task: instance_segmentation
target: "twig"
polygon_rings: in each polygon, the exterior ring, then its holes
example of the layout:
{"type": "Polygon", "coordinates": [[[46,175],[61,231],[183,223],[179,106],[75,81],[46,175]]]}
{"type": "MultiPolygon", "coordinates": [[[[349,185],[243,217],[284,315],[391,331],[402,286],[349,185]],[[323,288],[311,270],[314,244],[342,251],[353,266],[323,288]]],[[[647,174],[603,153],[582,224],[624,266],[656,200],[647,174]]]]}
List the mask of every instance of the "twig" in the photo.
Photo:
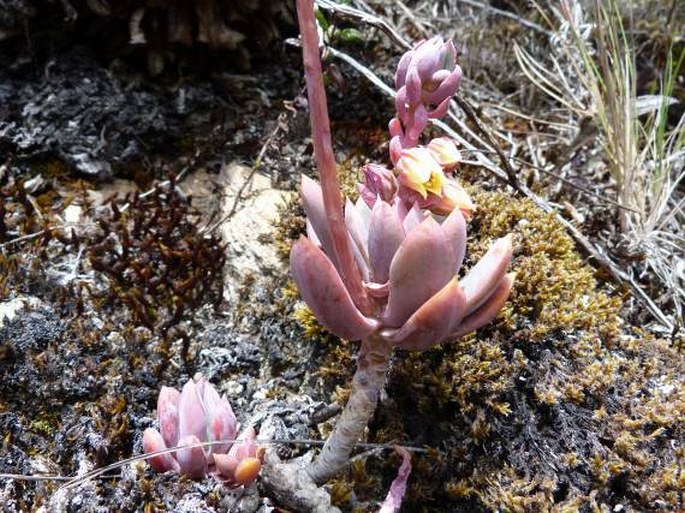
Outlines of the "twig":
{"type": "Polygon", "coordinates": [[[512,19],[524,26],[544,34],[549,37],[553,34],[541,26],[522,17],[507,11],[502,10],[474,0],[458,0],[458,1],[467,5],[492,12],[500,16],[512,19]]]}
{"type": "Polygon", "coordinates": [[[274,139],[283,128],[286,118],[286,113],[280,113],[276,122],[276,127],[271,132],[262,146],[253,164],[250,172],[236,194],[232,207],[228,213],[217,225],[221,224],[228,219],[233,216],[237,209],[238,204],[244,191],[256,173],[262,166],[262,162],[265,154],[274,139]]]}
{"type": "Polygon", "coordinates": [[[394,42],[399,46],[406,50],[411,48],[410,43],[390,25],[384,20],[376,16],[364,12],[349,6],[333,2],[329,0],[316,0],[316,5],[325,11],[343,20],[353,21],[380,29],[383,32],[394,42]]]}

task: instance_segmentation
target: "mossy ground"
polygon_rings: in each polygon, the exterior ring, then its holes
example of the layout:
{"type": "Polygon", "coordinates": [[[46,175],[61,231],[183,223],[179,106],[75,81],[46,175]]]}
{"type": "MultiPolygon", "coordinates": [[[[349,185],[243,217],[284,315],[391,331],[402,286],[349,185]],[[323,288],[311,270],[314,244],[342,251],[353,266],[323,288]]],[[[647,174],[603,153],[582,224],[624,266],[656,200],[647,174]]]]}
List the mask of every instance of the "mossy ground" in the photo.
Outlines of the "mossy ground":
{"type": "MultiPolygon", "coordinates": [[[[491,325],[461,339],[424,353],[396,352],[389,374],[386,397],[381,402],[367,435],[367,442],[425,447],[428,453],[416,452],[405,507],[407,511],[608,511],[621,504],[625,511],[676,510],[683,507],[685,488],[685,464],[681,445],[685,435],[684,357],[665,343],[621,322],[621,293],[598,283],[595,270],[583,259],[562,226],[527,200],[502,192],[487,192],[472,186],[471,191],[478,208],[470,224],[466,268],[476,262],[494,239],[513,232],[516,248],[511,268],[517,276],[508,305],[491,325]]],[[[365,500],[381,497],[398,463],[385,454],[356,461],[346,476],[336,481],[332,489],[339,505],[350,511],[371,511],[365,500]]],[[[329,391],[343,404],[351,371],[351,345],[324,333],[307,311],[299,311],[297,318],[304,327],[303,336],[325,341],[328,352],[323,354],[320,369],[329,379],[329,391]]]]}

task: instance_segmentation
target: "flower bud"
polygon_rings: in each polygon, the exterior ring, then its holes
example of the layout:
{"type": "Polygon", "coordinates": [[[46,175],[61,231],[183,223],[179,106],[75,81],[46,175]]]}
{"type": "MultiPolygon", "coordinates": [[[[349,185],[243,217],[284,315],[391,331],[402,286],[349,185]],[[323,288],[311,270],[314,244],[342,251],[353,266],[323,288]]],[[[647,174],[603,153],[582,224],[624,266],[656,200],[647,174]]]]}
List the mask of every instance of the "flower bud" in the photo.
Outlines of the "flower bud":
{"type": "Polygon", "coordinates": [[[392,203],[398,188],[398,183],[392,171],[383,166],[374,163],[363,166],[363,170],[365,178],[364,184],[360,188],[360,192],[364,200],[371,209],[377,197],[388,203],[392,203]]]}
{"type": "Polygon", "coordinates": [[[433,213],[441,215],[449,215],[457,207],[466,219],[470,219],[475,210],[475,206],[467,192],[453,179],[447,179],[443,185],[442,192],[438,200],[428,207],[433,213]]]}

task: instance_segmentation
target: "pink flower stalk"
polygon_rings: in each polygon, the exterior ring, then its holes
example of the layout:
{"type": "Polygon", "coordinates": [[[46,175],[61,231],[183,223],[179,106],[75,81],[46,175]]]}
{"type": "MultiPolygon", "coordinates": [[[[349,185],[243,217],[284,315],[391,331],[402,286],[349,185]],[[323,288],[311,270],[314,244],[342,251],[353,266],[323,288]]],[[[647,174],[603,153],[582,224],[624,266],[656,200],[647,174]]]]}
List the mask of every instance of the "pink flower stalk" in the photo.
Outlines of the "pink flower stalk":
{"type": "Polygon", "coordinates": [[[158,400],[157,412],[159,429],[147,428],[143,434],[143,449],[146,454],[170,448],[179,448],[174,452],[169,452],[148,458],[150,465],[157,472],[174,471],[195,479],[200,479],[215,471],[232,486],[246,485],[252,483],[262,465],[253,442],[255,431],[251,428],[240,436],[245,440],[233,443],[237,430],[237,421],[225,394],[221,398],[213,385],[200,375],[194,380],[188,380],[181,393],[170,387],[162,387],[158,400]],[[205,447],[190,447],[203,442],[222,442],[205,447]]]}
{"type": "Polygon", "coordinates": [[[406,350],[425,350],[450,338],[477,329],[491,320],[502,307],[508,296],[513,280],[506,270],[512,255],[511,236],[500,238],[460,282],[457,275],[463,261],[466,245],[466,229],[464,217],[459,209],[453,209],[441,225],[417,206],[407,211],[398,200],[391,204],[378,199],[371,210],[362,199],[353,204],[348,201],[345,210],[345,221],[363,286],[374,305],[372,315],[365,315],[355,306],[339,275],[336,264],[331,258],[330,233],[323,214],[321,189],[315,181],[302,176],[301,192],[309,223],[309,238],[302,237],[293,247],[290,261],[292,273],[302,297],[320,322],[332,333],[347,339],[361,339],[376,335],[395,346],[406,350]]]}

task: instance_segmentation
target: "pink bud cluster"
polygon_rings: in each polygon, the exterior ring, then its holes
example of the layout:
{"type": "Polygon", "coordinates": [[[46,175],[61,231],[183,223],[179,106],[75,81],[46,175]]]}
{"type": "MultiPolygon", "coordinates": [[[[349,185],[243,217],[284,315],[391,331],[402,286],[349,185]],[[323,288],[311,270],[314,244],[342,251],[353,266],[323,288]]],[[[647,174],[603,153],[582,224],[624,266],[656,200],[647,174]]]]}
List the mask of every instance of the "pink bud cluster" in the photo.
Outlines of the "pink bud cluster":
{"type": "Polygon", "coordinates": [[[468,219],[474,209],[471,199],[453,176],[453,171],[462,158],[452,139],[442,137],[433,139],[425,146],[419,145],[420,136],[430,119],[445,116],[451,98],[458,88],[461,78],[461,69],[456,63],[456,49],[451,41],[444,42],[439,36],[420,43],[401,58],[395,77],[397,117],[393,118],[389,124],[390,136],[390,158],[395,171],[384,170],[382,166],[371,164],[365,168],[365,183],[360,186],[360,193],[371,208],[377,195],[386,201],[396,193],[408,209],[414,204],[440,215],[447,215],[455,208],[459,208],[468,219]]]}
{"type": "Polygon", "coordinates": [[[416,146],[429,118],[441,118],[446,114],[450,100],[459,87],[462,74],[461,69],[456,63],[456,50],[452,41],[443,41],[440,35],[415,45],[413,50],[405,53],[399,63],[395,76],[395,86],[397,93],[395,101],[397,116],[390,122],[391,142],[391,161],[396,164],[402,149],[416,146]]]}
{"type": "Polygon", "coordinates": [[[173,452],[167,452],[148,458],[151,467],[158,472],[174,471],[194,479],[200,479],[213,472],[232,487],[250,484],[255,480],[261,468],[261,451],[254,443],[255,429],[249,426],[234,443],[237,430],[237,421],[226,395],[220,396],[214,387],[202,375],[188,381],[181,392],[171,387],[162,387],[158,399],[157,416],[160,429],[147,428],[143,435],[143,450],[147,454],[171,448],[178,448],[173,452]],[[203,442],[218,442],[205,447],[191,447],[203,442]]]}

